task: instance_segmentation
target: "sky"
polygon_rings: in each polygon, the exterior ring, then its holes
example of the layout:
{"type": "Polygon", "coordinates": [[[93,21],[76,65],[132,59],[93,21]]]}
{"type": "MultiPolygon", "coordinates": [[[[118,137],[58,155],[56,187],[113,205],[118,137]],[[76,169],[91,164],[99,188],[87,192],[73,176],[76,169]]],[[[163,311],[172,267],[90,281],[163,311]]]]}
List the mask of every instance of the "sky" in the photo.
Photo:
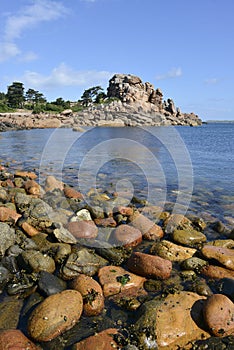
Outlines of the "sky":
{"type": "Polygon", "coordinates": [[[234,0],[62,0],[0,0],[1,9],[0,16],[0,92],[7,92],[7,87],[17,80],[24,84],[25,92],[29,87],[42,92],[49,102],[61,97],[66,100],[77,101],[85,89],[99,84],[106,90],[110,78],[116,73],[132,74],[140,77],[143,82],[147,81],[163,91],[164,99],[172,98],[177,106],[184,112],[193,112],[205,120],[234,120],[234,4],[234,0]]]}

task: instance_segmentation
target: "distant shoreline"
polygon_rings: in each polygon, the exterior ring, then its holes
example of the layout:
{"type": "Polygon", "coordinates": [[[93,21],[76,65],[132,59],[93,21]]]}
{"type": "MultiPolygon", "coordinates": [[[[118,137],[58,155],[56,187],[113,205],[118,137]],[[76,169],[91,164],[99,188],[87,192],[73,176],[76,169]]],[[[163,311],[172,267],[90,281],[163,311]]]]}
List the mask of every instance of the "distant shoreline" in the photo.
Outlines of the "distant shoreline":
{"type": "Polygon", "coordinates": [[[234,123],[234,120],[206,120],[208,121],[203,121],[204,124],[217,123],[234,123]]]}

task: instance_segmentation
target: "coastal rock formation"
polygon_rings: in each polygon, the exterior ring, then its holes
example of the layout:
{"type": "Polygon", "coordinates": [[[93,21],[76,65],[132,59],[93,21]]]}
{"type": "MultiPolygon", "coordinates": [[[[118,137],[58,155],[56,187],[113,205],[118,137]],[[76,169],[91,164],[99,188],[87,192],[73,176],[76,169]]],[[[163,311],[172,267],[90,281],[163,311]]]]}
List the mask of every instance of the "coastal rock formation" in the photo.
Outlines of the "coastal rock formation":
{"type": "Polygon", "coordinates": [[[163,93],[159,88],[155,89],[153,85],[149,82],[143,83],[139,77],[128,74],[116,74],[110,79],[107,91],[107,98],[104,102],[99,104],[93,103],[83,110],[75,113],[70,110],[66,110],[60,114],[50,115],[52,114],[43,114],[33,115],[30,113],[14,113],[0,114],[0,131],[6,131],[12,128],[13,129],[50,128],[67,127],[71,127],[78,131],[80,126],[110,126],[114,127],[133,126],[151,126],[184,125],[195,126],[203,124],[201,120],[195,113],[182,113],[180,109],[176,107],[172,99],[163,100],[163,93]]]}
{"type": "Polygon", "coordinates": [[[179,108],[176,107],[172,99],[163,100],[163,93],[159,88],[155,89],[153,85],[149,82],[143,83],[139,77],[133,75],[116,74],[110,79],[107,91],[107,96],[113,102],[90,106],[85,110],[78,113],[74,118],[77,124],[82,125],[88,125],[92,126],[96,125],[101,126],[134,126],[187,125],[194,126],[203,124],[202,123],[201,119],[193,113],[182,113],[179,108]]]}

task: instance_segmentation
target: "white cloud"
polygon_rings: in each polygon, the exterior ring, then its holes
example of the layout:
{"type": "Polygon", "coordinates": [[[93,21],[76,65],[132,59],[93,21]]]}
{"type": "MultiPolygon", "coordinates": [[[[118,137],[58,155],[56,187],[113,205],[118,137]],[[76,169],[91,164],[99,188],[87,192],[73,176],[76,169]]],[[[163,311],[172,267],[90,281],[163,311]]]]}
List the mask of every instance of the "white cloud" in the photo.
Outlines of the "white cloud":
{"type": "Polygon", "coordinates": [[[219,79],[217,78],[208,78],[210,79],[206,79],[205,82],[204,80],[205,84],[210,85],[214,85],[218,83],[219,81],[219,79]]]}
{"type": "Polygon", "coordinates": [[[16,14],[8,14],[5,25],[3,36],[2,44],[0,48],[0,61],[4,61],[11,57],[19,55],[21,51],[16,44],[15,41],[20,38],[23,32],[32,28],[42,22],[57,20],[63,16],[68,13],[68,11],[61,2],[48,0],[39,0],[31,2],[31,4],[23,8],[16,14]]]}
{"type": "Polygon", "coordinates": [[[54,68],[49,75],[44,75],[36,72],[30,71],[26,71],[23,77],[19,78],[25,84],[33,88],[42,89],[50,89],[59,87],[78,86],[87,87],[89,86],[106,84],[111,77],[115,73],[106,71],[97,71],[93,70],[87,71],[77,71],[71,68],[62,62],[59,66],[54,68]]]}
{"type": "Polygon", "coordinates": [[[157,75],[156,78],[158,80],[163,80],[172,78],[176,78],[182,76],[182,69],[179,67],[175,68],[173,68],[166,73],[161,75],[157,75]]]}
{"type": "Polygon", "coordinates": [[[31,51],[24,53],[20,59],[21,62],[28,62],[33,61],[37,59],[38,59],[38,55],[35,53],[31,51]]]}
{"type": "Polygon", "coordinates": [[[1,43],[0,44],[0,62],[2,62],[9,58],[16,56],[21,53],[20,49],[18,48],[16,44],[9,42],[3,42],[1,43]]]}

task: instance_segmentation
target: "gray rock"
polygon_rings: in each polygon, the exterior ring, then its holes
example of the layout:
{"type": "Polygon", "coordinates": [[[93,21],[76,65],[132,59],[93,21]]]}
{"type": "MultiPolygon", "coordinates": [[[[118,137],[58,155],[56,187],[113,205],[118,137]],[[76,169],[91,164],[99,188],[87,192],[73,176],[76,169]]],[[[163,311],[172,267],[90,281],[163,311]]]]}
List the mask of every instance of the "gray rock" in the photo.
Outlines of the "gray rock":
{"type": "Polygon", "coordinates": [[[53,232],[58,241],[61,242],[65,243],[74,244],[76,243],[76,238],[65,228],[64,228],[62,224],[59,223],[55,225],[57,226],[57,227],[53,232]]]}
{"type": "Polygon", "coordinates": [[[25,268],[29,273],[33,272],[46,271],[52,273],[55,271],[55,263],[54,261],[49,255],[43,254],[39,251],[31,250],[27,250],[29,251],[24,251],[18,258],[18,262],[21,267],[21,268],[25,268]]]}
{"type": "Polygon", "coordinates": [[[74,252],[70,254],[65,264],[62,268],[61,270],[62,276],[66,279],[71,279],[80,274],[85,274],[89,276],[93,276],[97,273],[100,268],[108,264],[108,261],[94,253],[93,251],[86,248],[80,248],[82,249],[77,248],[79,249],[74,250],[74,252]]]}
{"type": "Polygon", "coordinates": [[[8,224],[0,222],[0,255],[4,256],[5,253],[8,248],[15,243],[16,237],[15,230],[8,225],[8,224]]]}

